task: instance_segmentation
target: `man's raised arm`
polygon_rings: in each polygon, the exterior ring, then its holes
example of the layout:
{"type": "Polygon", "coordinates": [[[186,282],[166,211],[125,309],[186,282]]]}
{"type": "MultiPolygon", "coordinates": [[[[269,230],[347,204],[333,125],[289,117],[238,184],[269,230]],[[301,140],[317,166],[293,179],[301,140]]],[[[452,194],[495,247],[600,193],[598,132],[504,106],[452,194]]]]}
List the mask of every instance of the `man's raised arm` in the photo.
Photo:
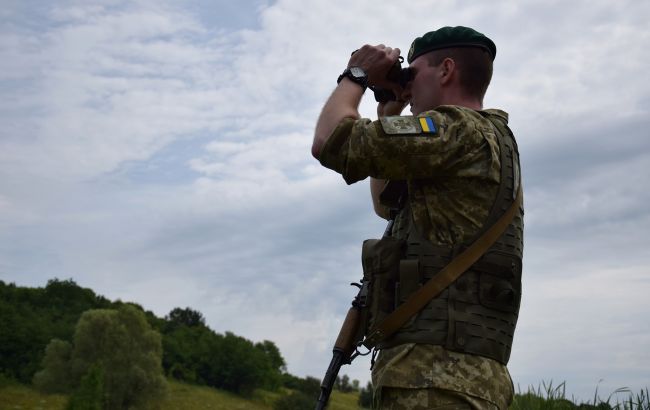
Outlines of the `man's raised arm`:
{"type": "Polygon", "coordinates": [[[400,52],[399,48],[394,49],[383,45],[375,46],[365,45],[351,55],[346,69],[339,79],[339,84],[325,104],[317,122],[312,148],[312,154],[315,158],[319,158],[323,146],[338,124],[345,118],[360,118],[358,108],[365,89],[369,85],[388,86],[386,77],[389,70],[398,59],[400,52]]]}

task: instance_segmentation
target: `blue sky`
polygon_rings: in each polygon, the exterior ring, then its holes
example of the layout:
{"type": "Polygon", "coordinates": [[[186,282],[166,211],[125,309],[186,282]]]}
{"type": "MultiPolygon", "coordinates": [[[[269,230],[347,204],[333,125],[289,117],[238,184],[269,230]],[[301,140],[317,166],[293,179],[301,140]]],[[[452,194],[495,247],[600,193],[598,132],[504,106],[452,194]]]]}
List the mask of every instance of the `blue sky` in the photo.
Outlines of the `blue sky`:
{"type": "MultiPolygon", "coordinates": [[[[341,178],[312,160],[310,147],[315,121],[351,51],[366,43],[382,43],[406,50],[414,37],[444,25],[469,25],[493,38],[498,48],[493,80],[484,105],[509,111],[521,151],[526,203],[526,230],[523,303],[510,366],[514,382],[522,388],[545,381],[566,381],[569,395],[590,399],[597,385],[605,395],[624,385],[636,390],[650,385],[649,241],[650,84],[647,80],[650,3],[643,1],[546,1],[513,2],[414,1],[410,10],[368,1],[263,2],[143,1],[8,1],[0,13],[0,280],[27,286],[43,286],[50,277],[70,278],[108,297],[137,302],[163,316],[175,307],[189,306],[202,312],[214,331],[233,331],[253,340],[271,339],[278,344],[293,374],[321,377],[329,359],[331,345],[355,290],[347,285],[360,277],[360,245],[364,239],[381,236],[384,224],[372,214],[367,181],[347,187],[341,178]]],[[[360,360],[344,372],[364,382],[368,379],[368,361],[360,360]]],[[[362,116],[374,117],[373,99],[369,95],[361,105],[362,116]]]]}

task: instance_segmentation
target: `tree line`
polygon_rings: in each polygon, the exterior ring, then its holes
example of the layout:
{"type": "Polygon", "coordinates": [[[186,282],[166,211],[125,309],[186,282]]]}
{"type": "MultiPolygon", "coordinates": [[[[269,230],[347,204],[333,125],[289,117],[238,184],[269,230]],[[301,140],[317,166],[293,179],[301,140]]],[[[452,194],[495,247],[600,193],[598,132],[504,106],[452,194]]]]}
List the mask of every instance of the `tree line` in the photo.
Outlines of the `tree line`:
{"type": "MultiPolygon", "coordinates": [[[[70,280],[53,279],[43,288],[28,288],[0,282],[0,378],[13,379],[25,384],[32,383],[42,391],[70,394],[69,409],[94,408],[100,409],[137,408],[145,398],[158,399],[164,396],[166,389],[165,376],[184,381],[223,389],[245,396],[260,388],[274,391],[284,386],[298,393],[289,400],[279,401],[276,407],[281,408],[292,400],[314,400],[319,390],[319,380],[310,377],[300,378],[287,373],[285,361],[276,345],[268,340],[256,343],[229,332],[217,333],[208,327],[202,314],[190,308],[175,308],[161,319],[135,303],[113,302],[70,280]]],[[[343,376],[336,384],[341,391],[358,391],[358,382],[343,376]]]]}

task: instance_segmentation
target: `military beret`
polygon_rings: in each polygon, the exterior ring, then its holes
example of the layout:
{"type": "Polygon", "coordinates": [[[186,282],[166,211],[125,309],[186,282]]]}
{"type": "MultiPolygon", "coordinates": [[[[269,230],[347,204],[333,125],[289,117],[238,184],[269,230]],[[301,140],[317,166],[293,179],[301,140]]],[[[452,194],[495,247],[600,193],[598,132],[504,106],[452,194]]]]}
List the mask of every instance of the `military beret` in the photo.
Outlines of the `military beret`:
{"type": "Polygon", "coordinates": [[[415,39],[411,45],[408,55],[407,61],[410,63],[419,56],[430,51],[446,48],[455,47],[479,47],[485,49],[491,56],[493,61],[496,55],[496,47],[493,41],[484,35],[471,28],[461,26],[451,27],[447,26],[427,33],[422,36],[415,39]]]}

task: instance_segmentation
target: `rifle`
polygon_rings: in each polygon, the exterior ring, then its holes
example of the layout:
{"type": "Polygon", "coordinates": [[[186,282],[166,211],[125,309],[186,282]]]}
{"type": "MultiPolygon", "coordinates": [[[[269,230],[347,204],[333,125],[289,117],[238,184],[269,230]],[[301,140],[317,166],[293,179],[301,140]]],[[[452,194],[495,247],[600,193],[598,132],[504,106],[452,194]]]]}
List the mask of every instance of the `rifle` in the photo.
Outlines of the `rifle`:
{"type": "MultiPolygon", "coordinates": [[[[364,337],[364,329],[362,325],[367,304],[369,281],[363,278],[360,283],[351,283],[351,285],[359,288],[359,292],[352,301],[352,305],[348,311],[333,348],[333,356],[320,386],[321,390],[315,409],[318,410],[325,410],[327,403],[342,364],[351,364],[354,359],[359,356],[364,356],[370,353],[371,351],[360,353],[357,347],[361,346],[364,337]]],[[[388,224],[384,233],[384,237],[390,235],[394,219],[391,219],[388,224]]]]}
{"type": "Polygon", "coordinates": [[[351,285],[359,287],[359,292],[353,300],[352,305],[348,311],[333,348],[333,355],[320,387],[321,391],[316,406],[315,410],[324,410],[327,404],[337,376],[342,365],[351,363],[358,355],[365,355],[369,353],[360,353],[357,348],[363,336],[363,330],[361,325],[363,312],[366,306],[366,301],[368,293],[368,282],[363,280],[359,283],[352,283],[351,285]]]}

